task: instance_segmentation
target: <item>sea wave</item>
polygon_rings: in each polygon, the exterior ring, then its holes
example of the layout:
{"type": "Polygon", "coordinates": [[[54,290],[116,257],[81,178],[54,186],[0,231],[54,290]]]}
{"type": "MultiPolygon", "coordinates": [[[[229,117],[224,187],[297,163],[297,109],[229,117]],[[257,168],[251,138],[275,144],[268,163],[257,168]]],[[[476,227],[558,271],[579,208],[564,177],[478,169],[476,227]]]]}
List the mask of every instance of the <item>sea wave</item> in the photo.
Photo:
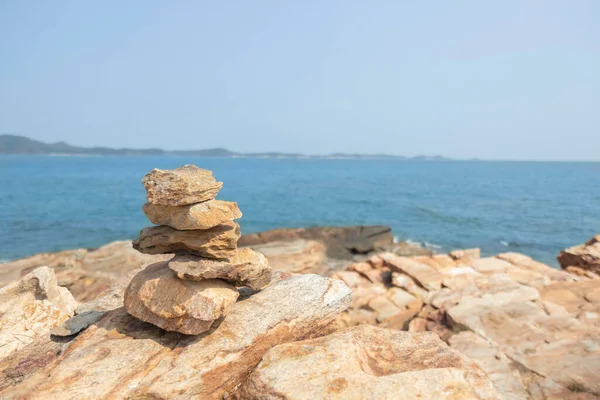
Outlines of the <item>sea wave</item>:
{"type": "Polygon", "coordinates": [[[409,238],[404,241],[408,244],[414,245],[434,250],[439,250],[443,248],[441,247],[443,246],[432,243],[425,241],[419,242],[409,238]]]}

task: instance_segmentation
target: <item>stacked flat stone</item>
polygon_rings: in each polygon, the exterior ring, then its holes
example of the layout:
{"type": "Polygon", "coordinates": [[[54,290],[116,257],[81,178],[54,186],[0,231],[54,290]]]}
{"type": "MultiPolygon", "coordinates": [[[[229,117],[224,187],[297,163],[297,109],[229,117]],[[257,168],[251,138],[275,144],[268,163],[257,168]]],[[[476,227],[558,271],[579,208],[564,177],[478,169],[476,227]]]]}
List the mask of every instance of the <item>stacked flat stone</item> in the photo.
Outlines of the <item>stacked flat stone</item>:
{"type": "Polygon", "coordinates": [[[174,170],[155,169],[141,180],[146,188],[148,201],[143,207],[143,211],[153,223],[159,225],[146,228],[140,232],[140,237],[133,242],[133,247],[142,253],[153,254],[173,253],[174,257],[169,261],[152,264],[135,276],[125,292],[124,305],[130,315],[166,330],[195,335],[209,330],[214,321],[227,315],[240,294],[235,286],[245,286],[258,291],[271,281],[271,270],[264,255],[249,249],[237,249],[237,242],[240,237],[240,226],[233,221],[242,216],[236,202],[214,200],[223,184],[216,181],[211,172],[192,165],[186,165],[174,170]]]}

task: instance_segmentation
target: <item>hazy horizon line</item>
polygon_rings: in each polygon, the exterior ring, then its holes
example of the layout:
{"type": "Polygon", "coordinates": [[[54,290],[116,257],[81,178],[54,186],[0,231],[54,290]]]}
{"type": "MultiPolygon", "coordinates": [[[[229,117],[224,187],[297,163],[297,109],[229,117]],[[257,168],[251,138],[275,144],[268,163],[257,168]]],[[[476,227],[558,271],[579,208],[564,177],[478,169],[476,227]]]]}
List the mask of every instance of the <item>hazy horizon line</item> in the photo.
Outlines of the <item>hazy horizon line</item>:
{"type": "MultiPolygon", "coordinates": [[[[296,152],[276,150],[266,150],[255,152],[245,152],[222,146],[184,150],[182,149],[168,149],[157,147],[116,147],[108,145],[101,145],[85,146],[68,142],[64,140],[50,141],[44,141],[27,136],[23,134],[2,132],[0,136],[13,136],[33,140],[41,143],[50,145],[57,144],[62,144],[83,149],[92,149],[103,148],[113,150],[122,150],[143,151],[156,150],[166,152],[190,152],[199,151],[222,150],[237,154],[237,156],[208,156],[212,158],[261,158],[259,157],[244,157],[247,156],[269,154],[278,154],[283,155],[279,159],[303,159],[296,157],[285,157],[285,155],[296,155],[306,157],[306,159],[321,157],[350,156],[375,157],[396,157],[397,159],[388,161],[420,161],[413,158],[426,157],[431,158],[440,157],[445,160],[425,160],[428,161],[469,161],[512,162],[558,162],[581,163],[600,163],[600,159],[596,160],[550,159],[522,159],[492,158],[481,158],[476,156],[467,158],[456,158],[440,154],[428,154],[406,155],[390,153],[362,153],[338,151],[325,153],[312,153],[296,152]]],[[[161,156],[184,157],[186,156],[181,154],[149,155],[120,155],[82,154],[53,153],[41,154],[16,154],[0,153],[0,155],[56,156],[80,156],[99,157],[116,156],[120,157],[131,156],[142,156],[146,157],[150,156],[163,157],[161,156]]],[[[383,160],[363,159],[366,161],[381,161],[383,160]]],[[[278,159],[274,157],[270,157],[270,159],[278,159]]]]}

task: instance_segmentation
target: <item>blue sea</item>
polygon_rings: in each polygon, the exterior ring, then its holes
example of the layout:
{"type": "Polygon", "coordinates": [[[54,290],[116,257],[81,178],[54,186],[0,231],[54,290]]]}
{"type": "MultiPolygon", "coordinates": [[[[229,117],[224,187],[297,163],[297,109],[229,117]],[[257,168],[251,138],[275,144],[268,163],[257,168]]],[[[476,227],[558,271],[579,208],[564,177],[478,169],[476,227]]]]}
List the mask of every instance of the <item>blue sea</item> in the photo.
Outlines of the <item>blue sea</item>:
{"type": "Polygon", "coordinates": [[[240,222],[244,234],[282,227],[304,227],[334,225],[379,224],[390,225],[398,239],[416,242],[440,252],[458,248],[480,247],[484,254],[512,251],[522,252],[551,265],[557,265],[555,257],[562,248],[582,243],[600,232],[600,163],[441,161],[408,161],[196,158],[159,156],[126,157],[0,156],[0,260],[9,260],[44,252],[76,248],[94,248],[115,240],[135,238],[140,229],[150,224],[140,209],[146,198],[141,178],[154,168],[169,169],[190,163],[212,170],[217,179],[225,183],[217,198],[237,201],[244,215],[240,222]]]}

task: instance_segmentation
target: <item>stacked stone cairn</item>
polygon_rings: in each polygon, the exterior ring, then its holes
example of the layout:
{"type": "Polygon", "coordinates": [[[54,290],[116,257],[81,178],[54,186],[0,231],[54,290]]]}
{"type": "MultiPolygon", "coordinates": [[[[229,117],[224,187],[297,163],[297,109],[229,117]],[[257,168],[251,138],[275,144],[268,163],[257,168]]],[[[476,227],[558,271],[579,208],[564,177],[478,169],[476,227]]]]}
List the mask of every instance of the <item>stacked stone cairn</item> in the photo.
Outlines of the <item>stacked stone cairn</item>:
{"type": "Polygon", "coordinates": [[[133,243],[134,249],[147,254],[175,254],[172,259],[150,265],[134,277],[125,292],[124,305],[128,313],[137,318],[166,330],[195,335],[209,330],[214,321],[226,316],[238,298],[240,292],[235,288],[245,286],[257,291],[263,288],[271,281],[271,270],[264,255],[249,249],[237,249],[237,242],[240,237],[240,227],[234,220],[242,216],[236,202],[214,200],[223,184],[216,181],[211,172],[192,165],[187,165],[174,170],[155,169],[141,180],[146,188],[148,201],[143,207],[143,211],[156,226],[145,228],[133,243]]]}

